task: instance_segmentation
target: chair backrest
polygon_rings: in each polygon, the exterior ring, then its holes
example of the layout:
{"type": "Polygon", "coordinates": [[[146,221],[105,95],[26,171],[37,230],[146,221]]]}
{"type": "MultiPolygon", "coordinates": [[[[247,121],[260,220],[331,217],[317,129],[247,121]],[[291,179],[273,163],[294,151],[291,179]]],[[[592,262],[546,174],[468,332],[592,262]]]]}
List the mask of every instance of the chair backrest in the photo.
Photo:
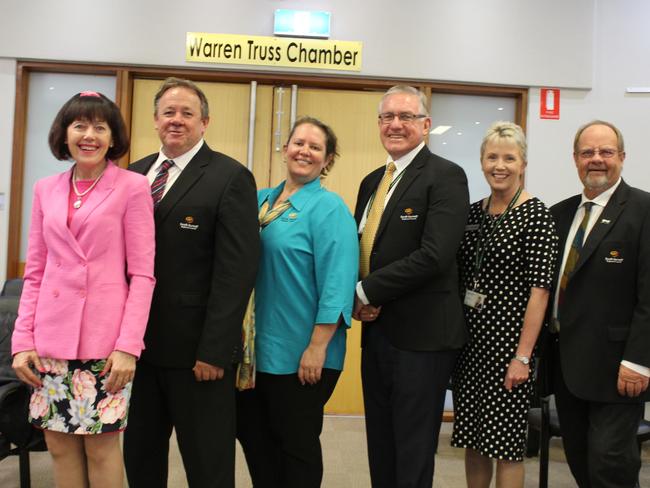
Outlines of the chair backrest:
{"type": "Polygon", "coordinates": [[[15,279],[10,279],[5,282],[3,286],[1,293],[0,291],[0,296],[7,296],[20,297],[22,291],[24,279],[20,278],[13,278],[15,279]]]}
{"type": "Polygon", "coordinates": [[[0,296],[0,380],[4,378],[12,378],[17,379],[11,367],[12,360],[11,347],[11,338],[13,331],[15,321],[17,317],[17,313],[19,302],[19,298],[15,296],[0,296]]]}
{"type": "MultiPolygon", "coordinates": [[[[13,443],[22,448],[31,444],[35,438],[33,429],[27,421],[27,416],[30,394],[29,389],[19,381],[12,368],[11,339],[19,303],[19,297],[13,296],[0,296],[0,432],[13,443]]],[[[37,437],[41,435],[37,432],[37,437]]]]}

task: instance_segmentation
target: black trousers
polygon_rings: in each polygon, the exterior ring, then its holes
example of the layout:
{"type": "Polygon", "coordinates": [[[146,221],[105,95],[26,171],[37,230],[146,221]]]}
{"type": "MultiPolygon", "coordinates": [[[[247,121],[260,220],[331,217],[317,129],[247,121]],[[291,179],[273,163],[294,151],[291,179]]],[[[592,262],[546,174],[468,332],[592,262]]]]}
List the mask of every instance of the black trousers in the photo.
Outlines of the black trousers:
{"type": "Polygon", "coordinates": [[[193,488],[234,488],[235,444],[235,402],[234,371],[226,370],[223,380],[199,382],[195,380],[193,371],[189,369],[160,368],[140,360],[136,369],[129,412],[129,422],[124,437],[124,454],[127,477],[130,488],[167,488],[169,439],[174,427],[189,486],[193,488]]]}
{"type": "Polygon", "coordinates": [[[369,463],[372,488],[432,488],[435,455],[437,448],[446,392],[451,374],[459,354],[459,350],[429,352],[407,351],[394,348],[381,331],[370,326],[366,332],[366,340],[362,355],[362,375],[369,463]]]}
{"type": "Polygon", "coordinates": [[[587,401],[574,396],[569,390],[563,378],[557,340],[552,347],[553,361],[553,380],[556,402],[563,440],[564,449],[571,472],[580,488],[633,488],[637,483],[641,462],[636,437],[637,430],[643,414],[644,406],[643,402],[633,403],[607,403],[587,401]]]}
{"type": "Polygon", "coordinates": [[[237,436],[242,446],[253,483],[254,488],[317,488],[321,486],[323,468],[320,438],[323,421],[323,407],[330,397],[339,378],[340,371],[323,369],[320,381],[314,385],[300,385],[297,374],[281,375],[257,373],[255,389],[237,393],[237,436]]]}

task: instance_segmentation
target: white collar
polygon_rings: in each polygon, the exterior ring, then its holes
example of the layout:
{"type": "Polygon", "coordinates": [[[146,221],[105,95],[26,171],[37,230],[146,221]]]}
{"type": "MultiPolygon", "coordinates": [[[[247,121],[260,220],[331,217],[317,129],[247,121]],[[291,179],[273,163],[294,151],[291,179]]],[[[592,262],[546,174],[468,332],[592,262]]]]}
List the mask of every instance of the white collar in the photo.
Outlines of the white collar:
{"type": "Polygon", "coordinates": [[[405,155],[400,158],[394,161],[390,155],[387,156],[386,165],[390,162],[393,161],[396,167],[395,175],[399,174],[409,165],[424,146],[424,141],[417,146],[405,155]]]}
{"type": "Polygon", "coordinates": [[[153,166],[154,170],[158,171],[161,164],[166,160],[171,159],[181,172],[185,168],[201,148],[204,142],[204,138],[201,138],[198,143],[185,153],[177,157],[172,159],[167,157],[164,153],[162,147],[160,148],[158,156],[153,166]]]}
{"type": "Polygon", "coordinates": [[[605,207],[609,201],[611,197],[622,181],[621,176],[619,178],[615,185],[614,185],[591,200],[587,198],[583,192],[581,196],[581,200],[580,207],[586,202],[591,202],[602,207],[605,207]]]}

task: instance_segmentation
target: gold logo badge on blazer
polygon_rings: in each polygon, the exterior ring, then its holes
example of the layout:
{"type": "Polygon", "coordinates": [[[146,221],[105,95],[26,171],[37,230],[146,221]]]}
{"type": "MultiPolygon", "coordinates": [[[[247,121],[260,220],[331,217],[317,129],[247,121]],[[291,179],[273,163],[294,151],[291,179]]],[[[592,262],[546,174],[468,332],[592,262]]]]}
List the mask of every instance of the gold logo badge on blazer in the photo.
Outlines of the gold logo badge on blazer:
{"type": "Polygon", "coordinates": [[[414,211],[412,208],[408,207],[403,210],[403,214],[399,216],[402,221],[415,221],[420,216],[418,215],[413,215],[414,211]]]}
{"type": "Polygon", "coordinates": [[[179,225],[181,229],[190,230],[197,230],[199,226],[198,224],[194,224],[195,220],[193,216],[186,216],[183,221],[179,223],[179,225]]]}
{"type": "Polygon", "coordinates": [[[286,222],[293,222],[297,220],[298,214],[297,212],[293,212],[286,214],[281,217],[280,218],[281,221],[286,222]]]}
{"type": "Polygon", "coordinates": [[[621,252],[618,250],[611,250],[605,260],[607,263],[616,264],[621,264],[623,261],[623,257],[621,256],[621,252]]]}

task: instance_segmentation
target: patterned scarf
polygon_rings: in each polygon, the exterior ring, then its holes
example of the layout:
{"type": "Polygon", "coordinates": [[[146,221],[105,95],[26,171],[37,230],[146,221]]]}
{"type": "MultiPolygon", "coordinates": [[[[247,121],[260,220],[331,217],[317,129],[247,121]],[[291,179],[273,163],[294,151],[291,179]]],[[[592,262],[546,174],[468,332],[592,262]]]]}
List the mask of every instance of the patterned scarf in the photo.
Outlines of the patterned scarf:
{"type": "MultiPolygon", "coordinates": [[[[255,384],[256,363],[255,358],[255,308],[254,289],[247,306],[242,326],[242,338],[243,358],[237,369],[236,384],[237,389],[241,391],[254,388],[255,384]]],[[[258,216],[260,227],[260,231],[274,220],[283,214],[292,205],[288,200],[271,209],[267,199],[262,205],[258,216]]]]}

